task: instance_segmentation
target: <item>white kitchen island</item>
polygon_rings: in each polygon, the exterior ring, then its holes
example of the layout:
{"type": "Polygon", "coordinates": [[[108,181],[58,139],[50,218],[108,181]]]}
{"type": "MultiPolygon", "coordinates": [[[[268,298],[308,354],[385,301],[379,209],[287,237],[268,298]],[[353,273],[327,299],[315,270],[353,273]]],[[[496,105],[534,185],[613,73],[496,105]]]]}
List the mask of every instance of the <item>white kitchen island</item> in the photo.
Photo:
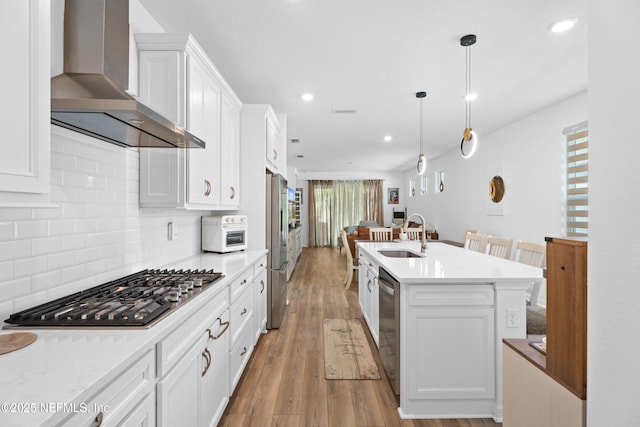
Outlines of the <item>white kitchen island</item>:
{"type": "MultiPolygon", "coordinates": [[[[420,254],[420,242],[358,242],[361,264],[376,265],[385,270],[399,282],[400,390],[399,414],[403,418],[490,418],[502,422],[502,338],[526,338],[526,292],[531,283],[543,281],[542,269],[432,241],[428,243],[427,256],[418,258],[395,258],[382,255],[379,251],[406,249],[420,254]]],[[[364,314],[375,337],[379,333],[380,348],[384,346],[385,337],[377,319],[371,318],[380,314],[369,306],[369,312],[364,314]]],[[[370,282],[360,285],[360,291],[371,292],[370,282]]]]}

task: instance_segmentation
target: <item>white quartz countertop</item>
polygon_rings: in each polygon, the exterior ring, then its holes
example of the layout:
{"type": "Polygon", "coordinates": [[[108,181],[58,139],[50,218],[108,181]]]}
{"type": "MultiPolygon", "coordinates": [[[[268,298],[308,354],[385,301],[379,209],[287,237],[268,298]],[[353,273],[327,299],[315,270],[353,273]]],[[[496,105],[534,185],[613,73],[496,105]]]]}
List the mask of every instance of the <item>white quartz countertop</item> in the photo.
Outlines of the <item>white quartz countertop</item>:
{"type": "Polygon", "coordinates": [[[390,250],[407,250],[420,254],[420,241],[391,242],[371,241],[359,241],[358,245],[360,253],[364,253],[402,283],[461,283],[538,282],[543,280],[543,269],[530,266],[513,261],[499,258],[457,247],[436,241],[429,241],[426,256],[418,258],[395,258],[382,255],[379,251],[390,250]]]}
{"type": "MultiPolygon", "coordinates": [[[[120,371],[139,358],[187,318],[220,292],[226,289],[225,285],[266,254],[267,250],[251,250],[226,254],[202,254],[162,266],[150,266],[146,268],[211,269],[224,273],[224,278],[148,329],[18,329],[35,333],[38,339],[27,347],[0,356],[0,426],[26,426],[53,425],[74,414],[60,405],[72,402],[78,404],[87,402],[96,391],[111,380],[120,371]]],[[[19,331],[4,329],[0,334],[6,334],[19,331]]]]}

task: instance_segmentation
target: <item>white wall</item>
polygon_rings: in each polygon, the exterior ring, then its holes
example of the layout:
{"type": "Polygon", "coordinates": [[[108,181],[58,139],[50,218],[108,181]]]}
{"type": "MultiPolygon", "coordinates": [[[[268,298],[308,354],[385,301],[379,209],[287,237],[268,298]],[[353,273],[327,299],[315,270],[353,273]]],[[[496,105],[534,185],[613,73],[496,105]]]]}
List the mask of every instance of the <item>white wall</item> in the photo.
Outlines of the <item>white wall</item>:
{"type": "Polygon", "coordinates": [[[415,179],[417,187],[415,197],[408,199],[408,211],[421,213],[438,230],[440,238],[462,242],[465,229],[476,229],[483,233],[499,236],[509,236],[515,239],[544,242],[544,236],[559,236],[563,230],[563,199],[562,182],[563,128],[585,121],[587,117],[587,93],[583,92],[560,103],[556,104],[490,134],[480,134],[478,151],[471,159],[463,159],[459,154],[457,141],[451,141],[452,151],[428,162],[427,175],[429,183],[428,194],[424,196],[420,195],[420,178],[413,169],[405,173],[402,186],[408,188],[410,179],[415,179]],[[489,209],[494,207],[489,197],[489,181],[499,170],[504,180],[506,189],[503,201],[503,215],[488,215],[489,209]],[[435,172],[445,170],[445,190],[441,193],[435,193],[435,172]]]}
{"type": "Polygon", "coordinates": [[[640,12],[640,3],[636,0],[615,0],[611,2],[592,0],[589,4],[589,70],[590,186],[590,220],[588,289],[587,424],[591,426],[638,426],[640,418],[640,364],[637,357],[640,352],[640,249],[640,219],[637,214],[640,207],[640,191],[638,173],[640,150],[637,137],[640,120],[640,90],[638,84],[640,73],[640,58],[636,40],[630,34],[629,29],[635,28],[640,12]]]}

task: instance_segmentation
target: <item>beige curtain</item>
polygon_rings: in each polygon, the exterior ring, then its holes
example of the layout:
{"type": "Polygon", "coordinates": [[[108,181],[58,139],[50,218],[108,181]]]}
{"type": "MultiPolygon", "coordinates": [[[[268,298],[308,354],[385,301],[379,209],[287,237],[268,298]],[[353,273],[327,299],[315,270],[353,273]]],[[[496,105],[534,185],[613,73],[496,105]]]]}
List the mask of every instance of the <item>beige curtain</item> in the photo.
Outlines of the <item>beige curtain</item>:
{"type": "Polygon", "coordinates": [[[326,180],[310,180],[309,185],[309,238],[310,246],[336,246],[342,228],[349,225],[356,225],[362,220],[374,220],[383,225],[382,205],[383,201],[381,180],[338,180],[334,181],[326,180]]]}
{"type": "Polygon", "coordinates": [[[326,246],[331,246],[331,217],[333,193],[333,182],[326,180],[310,180],[309,185],[309,243],[311,247],[326,246]]]}
{"type": "Polygon", "coordinates": [[[363,219],[375,221],[380,225],[384,225],[383,210],[383,189],[382,180],[363,180],[363,219]]]}

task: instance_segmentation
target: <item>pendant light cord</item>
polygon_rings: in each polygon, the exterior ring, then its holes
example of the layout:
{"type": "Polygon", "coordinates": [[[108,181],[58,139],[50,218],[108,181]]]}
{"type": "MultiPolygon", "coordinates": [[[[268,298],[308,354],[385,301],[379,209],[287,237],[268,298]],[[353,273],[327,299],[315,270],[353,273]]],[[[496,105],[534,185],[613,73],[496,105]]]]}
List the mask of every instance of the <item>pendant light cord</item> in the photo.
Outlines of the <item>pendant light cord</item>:
{"type": "Polygon", "coordinates": [[[420,98],[420,153],[418,154],[424,154],[423,151],[423,99],[425,98],[420,98]]]}
{"type": "Polygon", "coordinates": [[[468,99],[470,94],[471,88],[471,57],[470,46],[466,46],[466,93],[465,98],[466,106],[465,125],[466,129],[470,127],[471,115],[470,100],[468,99]]]}

